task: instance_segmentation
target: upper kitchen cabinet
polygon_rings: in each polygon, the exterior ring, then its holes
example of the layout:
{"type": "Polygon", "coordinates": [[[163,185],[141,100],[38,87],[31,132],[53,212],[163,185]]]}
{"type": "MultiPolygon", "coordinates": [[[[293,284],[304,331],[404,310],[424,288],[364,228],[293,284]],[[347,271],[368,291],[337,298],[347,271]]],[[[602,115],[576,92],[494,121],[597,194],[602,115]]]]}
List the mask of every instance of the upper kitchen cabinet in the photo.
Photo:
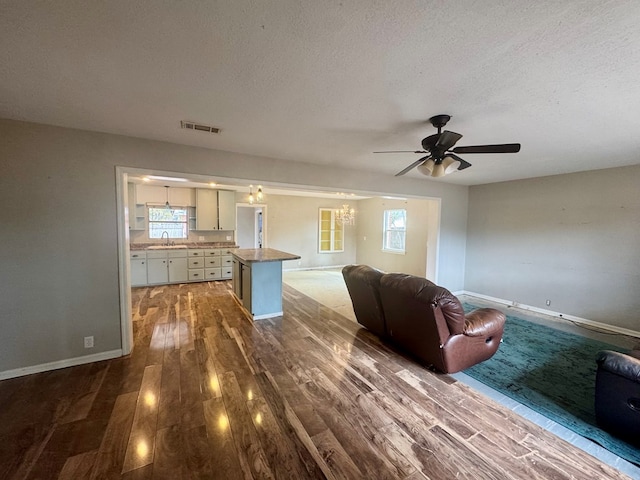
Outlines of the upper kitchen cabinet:
{"type": "Polygon", "coordinates": [[[213,230],[218,230],[218,191],[209,189],[196,189],[196,230],[202,231],[213,230]]]}
{"type": "Polygon", "coordinates": [[[235,192],[231,191],[206,189],[196,189],[196,230],[202,231],[213,230],[235,230],[236,219],[235,192]]]}
{"type": "Polygon", "coordinates": [[[218,190],[219,228],[221,230],[236,230],[236,215],[235,192],[232,191],[218,190]]]}
{"type": "Polygon", "coordinates": [[[195,195],[193,189],[189,188],[159,186],[139,184],[135,185],[136,199],[136,204],[164,204],[168,201],[170,205],[184,207],[195,206],[195,195]]]}

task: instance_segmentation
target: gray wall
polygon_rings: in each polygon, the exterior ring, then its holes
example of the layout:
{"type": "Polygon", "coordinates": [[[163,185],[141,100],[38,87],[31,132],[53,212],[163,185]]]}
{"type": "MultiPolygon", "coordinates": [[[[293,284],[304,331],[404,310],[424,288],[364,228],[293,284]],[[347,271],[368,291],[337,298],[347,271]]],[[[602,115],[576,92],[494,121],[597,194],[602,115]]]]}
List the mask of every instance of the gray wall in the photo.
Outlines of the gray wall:
{"type": "Polygon", "coordinates": [[[627,167],[470,187],[469,195],[469,218],[467,231],[466,290],[625,328],[640,332],[640,166],[627,167]],[[551,300],[551,306],[544,304],[547,299],[551,300]]]}
{"type": "MultiPolygon", "coordinates": [[[[403,178],[231,153],[149,140],[6,120],[0,120],[0,223],[2,230],[0,237],[0,313],[1,317],[0,372],[121,349],[118,274],[118,251],[116,215],[116,185],[115,166],[246,179],[250,171],[252,184],[272,182],[303,186],[313,185],[335,191],[377,192],[387,194],[442,197],[442,211],[439,264],[441,284],[452,290],[462,289],[464,282],[464,247],[468,188],[417,178],[403,178]],[[83,336],[95,335],[95,349],[83,349],[83,336]]],[[[276,238],[270,245],[277,247],[285,244],[276,238]]]]}
{"type": "Polygon", "coordinates": [[[426,271],[427,263],[430,204],[435,201],[423,199],[409,199],[403,200],[378,198],[363,200],[359,201],[359,216],[357,226],[357,263],[370,265],[387,272],[401,272],[426,277],[426,271]],[[383,219],[384,211],[390,209],[407,209],[406,254],[391,253],[382,251],[383,228],[383,219]]]}
{"type": "MultiPolygon", "coordinates": [[[[344,252],[334,253],[318,253],[319,208],[341,208],[342,202],[338,200],[309,197],[297,197],[278,195],[267,195],[265,202],[267,206],[267,246],[276,249],[296,254],[301,256],[300,260],[283,262],[283,269],[336,266],[354,263],[356,258],[355,227],[345,226],[344,252]]],[[[357,202],[350,202],[358,210],[357,202]]]]}

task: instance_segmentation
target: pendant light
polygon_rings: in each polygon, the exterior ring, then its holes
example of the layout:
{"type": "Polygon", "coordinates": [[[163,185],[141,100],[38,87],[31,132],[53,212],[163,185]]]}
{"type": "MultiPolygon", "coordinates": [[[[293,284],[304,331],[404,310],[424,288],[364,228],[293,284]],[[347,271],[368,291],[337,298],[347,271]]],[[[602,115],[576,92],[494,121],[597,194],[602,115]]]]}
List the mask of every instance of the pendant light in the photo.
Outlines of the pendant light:
{"type": "Polygon", "coordinates": [[[165,208],[168,210],[172,209],[171,208],[169,201],[169,186],[165,186],[166,192],[166,199],[165,208]]]}
{"type": "Polygon", "coordinates": [[[253,205],[255,200],[252,192],[252,185],[250,185],[250,192],[248,200],[249,204],[253,205]]]}

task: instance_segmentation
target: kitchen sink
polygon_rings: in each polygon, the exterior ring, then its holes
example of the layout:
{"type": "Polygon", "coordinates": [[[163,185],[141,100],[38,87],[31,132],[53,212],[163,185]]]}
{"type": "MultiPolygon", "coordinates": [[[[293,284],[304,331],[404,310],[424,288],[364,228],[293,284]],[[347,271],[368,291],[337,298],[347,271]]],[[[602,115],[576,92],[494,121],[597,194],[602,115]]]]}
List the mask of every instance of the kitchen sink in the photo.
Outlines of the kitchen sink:
{"type": "Polygon", "coordinates": [[[156,245],[158,246],[153,246],[147,247],[148,250],[152,250],[169,249],[185,249],[189,248],[185,245],[173,245],[169,246],[163,245],[156,245]]]}

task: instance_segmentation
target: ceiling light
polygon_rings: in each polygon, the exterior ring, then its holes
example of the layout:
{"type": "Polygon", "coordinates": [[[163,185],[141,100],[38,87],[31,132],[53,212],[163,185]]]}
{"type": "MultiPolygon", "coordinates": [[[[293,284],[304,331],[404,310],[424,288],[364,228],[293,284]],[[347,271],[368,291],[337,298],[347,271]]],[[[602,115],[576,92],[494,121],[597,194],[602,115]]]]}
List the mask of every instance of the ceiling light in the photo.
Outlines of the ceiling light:
{"type": "Polygon", "coordinates": [[[262,188],[259,184],[258,188],[256,198],[258,202],[262,202],[264,198],[262,188]]]}
{"type": "Polygon", "coordinates": [[[254,197],[252,191],[252,186],[250,186],[250,193],[248,199],[249,204],[254,204],[254,197]]]}
{"type": "Polygon", "coordinates": [[[179,182],[187,182],[188,180],[184,178],[179,178],[163,176],[158,176],[150,175],[146,178],[156,180],[172,181],[179,182]]]}
{"type": "Polygon", "coordinates": [[[431,176],[437,178],[444,176],[446,174],[445,169],[442,163],[443,162],[439,162],[434,165],[433,170],[431,176]]]}
{"type": "Polygon", "coordinates": [[[451,173],[458,169],[460,165],[460,161],[456,160],[452,157],[446,155],[442,162],[442,164],[444,168],[444,173],[447,174],[451,173]]]}
{"type": "Polygon", "coordinates": [[[422,174],[427,176],[431,176],[435,165],[434,159],[430,158],[416,168],[422,173],[422,174]]]}

